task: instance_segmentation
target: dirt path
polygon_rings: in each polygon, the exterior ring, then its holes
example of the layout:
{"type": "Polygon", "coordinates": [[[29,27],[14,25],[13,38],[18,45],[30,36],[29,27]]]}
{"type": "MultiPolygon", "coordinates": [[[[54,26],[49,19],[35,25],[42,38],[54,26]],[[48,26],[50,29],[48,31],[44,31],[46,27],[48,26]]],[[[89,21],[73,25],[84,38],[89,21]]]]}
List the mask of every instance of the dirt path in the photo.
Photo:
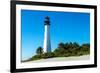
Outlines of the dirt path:
{"type": "Polygon", "coordinates": [[[25,62],[28,63],[33,63],[46,62],[51,62],[64,61],[71,61],[84,60],[89,60],[90,56],[88,55],[83,55],[85,56],[72,57],[58,57],[54,58],[42,59],[33,61],[25,62]]]}

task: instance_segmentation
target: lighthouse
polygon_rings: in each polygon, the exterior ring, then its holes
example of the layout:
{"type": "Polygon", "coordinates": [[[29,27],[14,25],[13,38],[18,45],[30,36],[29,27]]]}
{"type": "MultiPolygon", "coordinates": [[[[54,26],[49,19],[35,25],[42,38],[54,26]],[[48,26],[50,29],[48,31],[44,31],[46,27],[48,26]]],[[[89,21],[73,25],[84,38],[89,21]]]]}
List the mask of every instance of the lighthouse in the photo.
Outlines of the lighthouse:
{"type": "Polygon", "coordinates": [[[44,43],[43,47],[44,45],[43,49],[44,53],[48,53],[51,52],[51,48],[50,35],[50,19],[47,15],[44,20],[44,43]]]}

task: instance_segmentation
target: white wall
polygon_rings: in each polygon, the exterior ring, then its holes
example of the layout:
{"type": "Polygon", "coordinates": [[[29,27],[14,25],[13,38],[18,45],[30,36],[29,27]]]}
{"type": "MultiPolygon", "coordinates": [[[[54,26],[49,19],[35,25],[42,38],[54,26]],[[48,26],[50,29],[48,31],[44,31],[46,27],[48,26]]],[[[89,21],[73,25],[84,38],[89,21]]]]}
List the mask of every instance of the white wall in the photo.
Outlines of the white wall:
{"type": "MultiPolygon", "coordinates": [[[[10,0],[1,0],[0,3],[0,73],[10,73],[10,67],[9,69],[10,65],[10,0]]],[[[85,4],[89,4],[94,5],[98,4],[98,66],[97,68],[78,69],[63,70],[48,71],[34,72],[35,73],[99,73],[100,71],[100,32],[99,34],[100,30],[100,4],[99,6],[100,2],[99,2],[100,0],[34,0],[35,1],[47,1],[52,2],[50,1],[55,2],[69,3],[72,2],[70,3],[85,4]],[[98,3],[96,2],[98,1],[98,3]]],[[[29,73],[31,73],[30,71],[29,73]]]]}

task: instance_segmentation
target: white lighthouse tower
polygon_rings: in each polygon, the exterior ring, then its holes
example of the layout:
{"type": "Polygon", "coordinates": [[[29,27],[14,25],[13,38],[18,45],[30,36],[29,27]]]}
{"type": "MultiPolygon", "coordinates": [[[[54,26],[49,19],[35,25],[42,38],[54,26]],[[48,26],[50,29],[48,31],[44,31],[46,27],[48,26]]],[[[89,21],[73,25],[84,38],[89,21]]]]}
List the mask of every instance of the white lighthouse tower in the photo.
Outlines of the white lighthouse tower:
{"type": "Polygon", "coordinates": [[[44,32],[44,52],[46,53],[51,52],[51,48],[50,35],[50,18],[47,16],[46,15],[44,22],[45,29],[44,32]]]}

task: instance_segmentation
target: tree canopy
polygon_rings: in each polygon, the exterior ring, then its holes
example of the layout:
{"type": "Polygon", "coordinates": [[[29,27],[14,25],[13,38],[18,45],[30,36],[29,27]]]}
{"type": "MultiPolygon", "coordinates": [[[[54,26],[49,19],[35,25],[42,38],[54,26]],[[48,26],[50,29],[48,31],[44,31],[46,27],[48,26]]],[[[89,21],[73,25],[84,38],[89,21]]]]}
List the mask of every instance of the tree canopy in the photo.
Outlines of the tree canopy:
{"type": "Polygon", "coordinates": [[[33,57],[29,59],[32,60],[36,60],[44,58],[44,59],[48,58],[59,57],[66,57],[75,56],[88,55],[90,54],[90,44],[89,43],[85,43],[81,45],[80,45],[76,42],[71,43],[73,42],[71,42],[67,43],[69,42],[64,43],[62,42],[60,43],[59,43],[57,48],[52,52],[48,53],[44,53],[43,50],[43,48],[42,47],[38,47],[36,51],[36,55],[32,56],[33,57]]]}
{"type": "Polygon", "coordinates": [[[38,47],[36,51],[37,55],[39,55],[43,54],[43,48],[42,47],[38,47]]]}

